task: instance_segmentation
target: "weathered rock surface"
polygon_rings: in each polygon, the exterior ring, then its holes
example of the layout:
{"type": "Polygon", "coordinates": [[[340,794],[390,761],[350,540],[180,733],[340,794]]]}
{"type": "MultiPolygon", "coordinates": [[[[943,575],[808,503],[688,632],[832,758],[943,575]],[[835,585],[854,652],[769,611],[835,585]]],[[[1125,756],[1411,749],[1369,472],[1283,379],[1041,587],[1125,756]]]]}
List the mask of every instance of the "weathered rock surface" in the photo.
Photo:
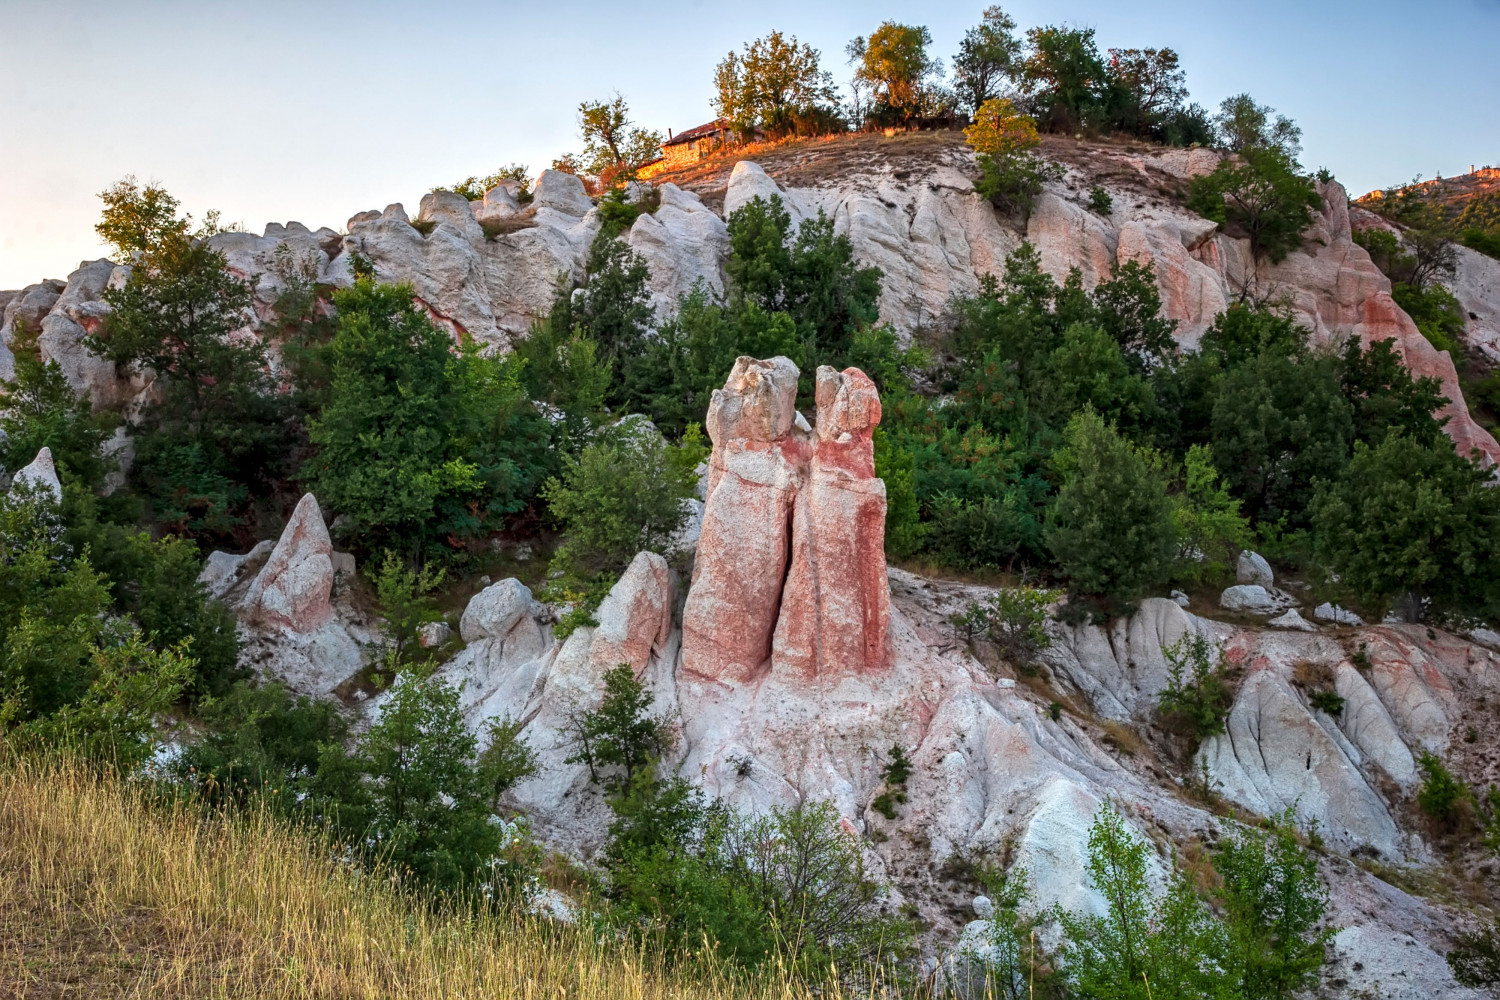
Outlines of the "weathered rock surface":
{"type": "Polygon", "coordinates": [[[39,451],[32,462],[16,472],[12,480],[12,489],[18,486],[28,487],[40,494],[44,493],[51,496],[53,500],[60,503],[62,499],[62,490],[50,449],[44,446],[39,451]]]}
{"type": "Polygon", "coordinates": [[[1267,561],[1258,553],[1245,549],[1238,557],[1236,568],[1236,580],[1238,584],[1254,584],[1268,589],[1274,586],[1274,575],[1267,561]]]}
{"type": "Polygon", "coordinates": [[[471,598],[460,619],[459,631],[464,643],[473,643],[485,638],[504,638],[522,617],[532,613],[534,601],[531,591],[514,578],[509,578],[489,586],[471,598]]]}
{"type": "Polygon", "coordinates": [[[259,624],[283,628],[298,633],[311,632],[332,618],[331,596],[334,576],[332,543],[315,497],[309,493],[300,500],[263,568],[252,584],[243,604],[249,619],[259,624]]]}
{"type": "Polygon", "coordinates": [[[1240,584],[1224,589],[1219,600],[1220,606],[1226,610],[1264,615],[1275,614],[1286,608],[1288,603],[1285,596],[1258,584],[1240,584]]]}

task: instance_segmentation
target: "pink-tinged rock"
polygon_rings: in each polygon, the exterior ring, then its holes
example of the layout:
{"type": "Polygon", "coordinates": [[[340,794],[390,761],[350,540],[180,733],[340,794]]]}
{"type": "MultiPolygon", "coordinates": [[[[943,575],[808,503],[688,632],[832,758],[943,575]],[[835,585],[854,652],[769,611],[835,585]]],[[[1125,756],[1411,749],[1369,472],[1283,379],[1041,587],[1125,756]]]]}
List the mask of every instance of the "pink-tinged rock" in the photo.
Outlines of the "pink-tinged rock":
{"type": "Polygon", "coordinates": [[[630,664],[639,676],[653,653],[665,647],[672,630],[672,591],[670,571],[664,557],[652,552],[642,551],[637,555],[600,605],[595,615],[597,622],[589,648],[589,662],[601,671],[623,664],[630,664]]]}
{"type": "Polygon", "coordinates": [[[723,389],[714,392],[706,419],[706,429],[714,445],[710,460],[702,530],[698,545],[692,585],[683,613],[683,669],[699,677],[731,683],[744,682],[763,673],[768,664],[791,543],[791,515],[810,445],[806,434],[794,425],[798,370],[789,359],[778,357],[765,362],[742,356],[737,360],[723,389]]]}
{"type": "Polygon", "coordinates": [[[875,477],[872,436],[881,416],[880,396],[870,379],[854,367],[841,373],[825,366],[818,368],[816,441],[806,481],[798,496],[793,522],[792,555],[773,644],[773,671],[792,671],[807,679],[886,670],[892,661],[889,634],[890,591],[883,548],[886,496],[884,482],[875,477]]]}
{"type": "Polygon", "coordinates": [[[331,541],[316,499],[310,492],[300,500],[266,563],[246,594],[243,605],[250,622],[284,628],[299,633],[307,633],[328,622],[334,616],[330,601],[334,576],[331,541]]]}
{"type": "Polygon", "coordinates": [[[1205,221],[1203,226],[1173,232],[1168,226],[1133,221],[1125,223],[1119,231],[1118,254],[1121,263],[1132,261],[1153,268],[1165,316],[1177,322],[1176,339],[1183,348],[1196,348],[1204,332],[1227,306],[1227,298],[1219,274],[1209,265],[1195,258],[1189,251],[1213,236],[1214,223],[1205,221]]]}

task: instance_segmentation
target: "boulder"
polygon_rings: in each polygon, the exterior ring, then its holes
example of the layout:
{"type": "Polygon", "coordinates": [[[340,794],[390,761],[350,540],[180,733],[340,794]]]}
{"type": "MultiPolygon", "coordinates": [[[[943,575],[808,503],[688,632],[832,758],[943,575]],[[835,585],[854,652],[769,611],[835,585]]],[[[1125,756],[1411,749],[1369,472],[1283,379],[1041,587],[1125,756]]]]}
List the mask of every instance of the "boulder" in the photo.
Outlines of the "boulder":
{"type": "Polygon", "coordinates": [[[532,204],[535,209],[549,208],[566,215],[580,218],[588,214],[594,205],[586,192],[582,180],[574,174],[549,169],[542,171],[536,180],[532,190],[533,199],[532,204]]]}
{"type": "Polygon", "coordinates": [[[269,557],[244,598],[242,607],[251,622],[299,633],[311,633],[330,620],[334,613],[330,602],[334,577],[331,540],[315,497],[310,492],[300,500],[269,557]]]}
{"type": "Polygon", "coordinates": [[[450,191],[438,190],[426,194],[421,199],[418,216],[419,220],[429,221],[451,227],[471,243],[480,243],[483,239],[483,232],[468,203],[462,196],[450,191]]]}
{"type": "Polygon", "coordinates": [[[1361,626],[1365,623],[1359,616],[1337,605],[1325,601],[1314,608],[1313,615],[1316,619],[1341,625],[1354,626],[1361,626]]]}
{"type": "Polygon", "coordinates": [[[1267,561],[1258,553],[1244,549],[1239,555],[1236,568],[1236,579],[1238,584],[1249,584],[1258,585],[1268,590],[1274,586],[1274,575],[1267,561]]]}
{"type": "Polygon", "coordinates": [[[1282,606],[1264,586],[1257,584],[1242,584],[1227,588],[1222,592],[1219,603],[1226,610],[1259,614],[1275,614],[1282,606]]]}
{"type": "Polygon", "coordinates": [[[428,622],[419,630],[418,639],[420,645],[427,649],[437,649],[449,641],[453,634],[453,630],[445,621],[428,622]]]}
{"type": "Polygon", "coordinates": [[[515,193],[509,185],[501,184],[486,191],[482,200],[470,205],[477,219],[481,222],[506,218],[519,212],[521,208],[515,193]]]}
{"type": "Polygon", "coordinates": [[[672,629],[672,588],[670,571],[664,558],[656,553],[644,551],[637,554],[595,613],[596,622],[589,651],[589,659],[599,670],[607,670],[621,664],[629,664],[638,674],[643,671],[653,653],[664,649],[672,629]]]}
{"type": "Polygon", "coordinates": [[[1279,616],[1269,620],[1267,624],[1274,627],[1307,632],[1316,631],[1316,626],[1302,618],[1297,609],[1289,609],[1279,616]]]}
{"type": "Polygon", "coordinates": [[[504,638],[521,619],[529,614],[534,602],[532,592],[516,578],[508,578],[486,587],[471,598],[460,619],[459,633],[465,643],[473,643],[486,638],[504,638]]]}
{"type": "Polygon", "coordinates": [[[27,486],[50,495],[55,501],[60,503],[62,499],[62,489],[57,474],[53,458],[49,447],[43,446],[30,464],[17,471],[12,480],[12,489],[18,486],[27,486]]]}

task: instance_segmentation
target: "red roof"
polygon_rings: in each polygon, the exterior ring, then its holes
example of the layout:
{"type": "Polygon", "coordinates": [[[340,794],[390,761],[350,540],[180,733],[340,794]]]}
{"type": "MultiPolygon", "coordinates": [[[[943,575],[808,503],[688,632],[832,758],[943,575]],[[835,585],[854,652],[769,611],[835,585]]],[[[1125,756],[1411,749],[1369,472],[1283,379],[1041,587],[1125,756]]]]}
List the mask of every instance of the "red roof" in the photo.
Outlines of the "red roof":
{"type": "Polygon", "coordinates": [[[691,142],[715,136],[728,129],[729,123],[725,120],[719,119],[679,133],[662,145],[668,146],[691,142]]]}

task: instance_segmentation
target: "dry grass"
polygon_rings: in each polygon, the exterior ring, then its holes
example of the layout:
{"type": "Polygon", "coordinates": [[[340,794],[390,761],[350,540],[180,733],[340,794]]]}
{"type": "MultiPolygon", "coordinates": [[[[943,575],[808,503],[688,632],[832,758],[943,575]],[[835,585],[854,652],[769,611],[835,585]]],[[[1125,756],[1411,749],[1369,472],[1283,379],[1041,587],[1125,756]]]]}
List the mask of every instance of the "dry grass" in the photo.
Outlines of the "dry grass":
{"type": "Polygon", "coordinates": [[[472,917],[431,912],[386,884],[331,861],[314,838],[292,831],[265,815],[213,820],[190,808],[152,805],[139,789],[53,762],[0,761],[0,997],[301,998],[583,998],[587,1000],[805,1000],[812,992],[788,980],[735,978],[709,956],[687,970],[672,970],[655,953],[618,944],[603,944],[586,932],[526,916],[472,917]]]}

